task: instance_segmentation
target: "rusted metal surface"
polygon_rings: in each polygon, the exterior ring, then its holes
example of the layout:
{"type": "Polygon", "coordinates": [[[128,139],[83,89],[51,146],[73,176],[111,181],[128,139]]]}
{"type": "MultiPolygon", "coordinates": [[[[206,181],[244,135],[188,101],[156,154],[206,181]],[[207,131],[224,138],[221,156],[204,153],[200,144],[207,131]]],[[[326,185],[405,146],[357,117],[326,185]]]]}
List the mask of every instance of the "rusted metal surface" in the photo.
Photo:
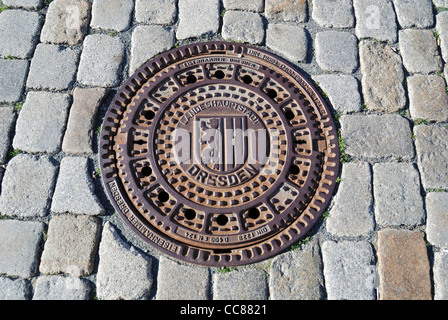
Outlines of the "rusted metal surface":
{"type": "Polygon", "coordinates": [[[103,181],[111,202],[130,227],[147,242],[166,254],[186,262],[210,266],[231,266],[253,263],[273,256],[286,249],[304,235],[320,217],[331,199],[339,167],[339,150],[337,142],[337,132],[329,111],[320,95],[306,79],[291,65],[282,59],[263,50],[242,44],[221,42],[206,42],[174,49],[158,56],[141,67],[122,87],[111,104],[104,119],[100,141],[100,158],[103,181]]]}

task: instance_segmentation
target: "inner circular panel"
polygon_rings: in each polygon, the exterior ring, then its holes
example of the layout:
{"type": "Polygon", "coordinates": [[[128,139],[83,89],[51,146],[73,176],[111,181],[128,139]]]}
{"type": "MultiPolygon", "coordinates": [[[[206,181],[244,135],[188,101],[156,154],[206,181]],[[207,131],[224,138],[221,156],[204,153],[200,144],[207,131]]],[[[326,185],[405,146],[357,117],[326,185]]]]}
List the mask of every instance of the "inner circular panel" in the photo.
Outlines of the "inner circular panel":
{"type": "Polygon", "coordinates": [[[339,167],[339,152],[336,129],[330,113],[319,93],[291,64],[269,52],[243,44],[223,42],[206,42],[173,49],[144,64],[120,89],[107,111],[102,128],[100,144],[100,158],[103,181],[112,204],[132,229],[147,242],[166,254],[184,261],[209,266],[228,266],[252,263],[271,257],[286,249],[306,233],[319,218],[331,199],[339,167]]]}

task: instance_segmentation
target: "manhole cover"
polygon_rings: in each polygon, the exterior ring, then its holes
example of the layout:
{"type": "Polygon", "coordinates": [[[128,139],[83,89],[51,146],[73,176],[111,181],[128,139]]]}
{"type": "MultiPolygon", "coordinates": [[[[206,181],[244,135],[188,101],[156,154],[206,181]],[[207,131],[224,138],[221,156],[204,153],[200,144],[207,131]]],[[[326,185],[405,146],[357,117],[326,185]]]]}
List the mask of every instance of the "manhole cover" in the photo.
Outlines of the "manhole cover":
{"type": "Polygon", "coordinates": [[[189,45],[163,53],[141,67],[122,87],[115,97],[105,116],[100,140],[100,158],[103,181],[113,205],[132,229],[150,244],[168,255],[187,262],[211,266],[230,266],[252,263],[271,257],[287,248],[305,234],[319,218],[327,206],[333,192],[339,166],[339,152],[336,128],[324,101],[310,83],[286,61],[266,51],[237,43],[209,42],[189,45]]]}

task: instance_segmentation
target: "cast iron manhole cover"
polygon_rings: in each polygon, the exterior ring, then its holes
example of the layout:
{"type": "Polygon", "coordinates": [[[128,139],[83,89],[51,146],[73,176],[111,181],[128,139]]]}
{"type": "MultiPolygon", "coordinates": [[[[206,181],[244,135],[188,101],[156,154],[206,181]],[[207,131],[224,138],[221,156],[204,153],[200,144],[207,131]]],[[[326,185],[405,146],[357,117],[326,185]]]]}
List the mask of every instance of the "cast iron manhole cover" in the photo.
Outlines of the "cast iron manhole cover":
{"type": "Polygon", "coordinates": [[[190,45],[165,52],[142,66],[122,87],[115,97],[105,116],[100,141],[100,158],[103,181],[113,205],[132,229],[146,241],[166,254],[186,262],[211,266],[231,266],[252,263],[271,257],[286,249],[306,233],[319,218],[327,206],[333,192],[339,166],[339,152],[336,128],[324,101],[310,83],[286,61],[266,51],[242,44],[221,42],[210,42],[190,45]]]}

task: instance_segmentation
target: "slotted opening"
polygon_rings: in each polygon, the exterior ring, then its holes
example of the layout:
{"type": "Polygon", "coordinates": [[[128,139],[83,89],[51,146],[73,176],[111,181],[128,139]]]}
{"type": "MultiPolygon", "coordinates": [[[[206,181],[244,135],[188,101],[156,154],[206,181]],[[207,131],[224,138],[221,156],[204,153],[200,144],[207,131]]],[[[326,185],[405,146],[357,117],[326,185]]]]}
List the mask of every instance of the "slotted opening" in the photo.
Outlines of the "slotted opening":
{"type": "Polygon", "coordinates": [[[232,251],[229,249],[214,249],[213,252],[215,254],[230,254],[232,251]]]}

